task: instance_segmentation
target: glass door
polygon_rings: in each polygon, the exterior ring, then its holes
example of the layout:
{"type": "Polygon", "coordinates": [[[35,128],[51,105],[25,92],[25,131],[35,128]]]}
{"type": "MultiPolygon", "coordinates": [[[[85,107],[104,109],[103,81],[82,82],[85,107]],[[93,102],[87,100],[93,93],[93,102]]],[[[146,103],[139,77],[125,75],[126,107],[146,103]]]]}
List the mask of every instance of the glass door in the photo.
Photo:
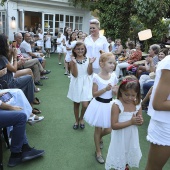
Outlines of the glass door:
{"type": "Polygon", "coordinates": [[[48,29],[49,30],[51,35],[52,34],[54,33],[54,21],[53,23],[54,15],[52,14],[44,14],[44,33],[46,33],[48,29]]]}

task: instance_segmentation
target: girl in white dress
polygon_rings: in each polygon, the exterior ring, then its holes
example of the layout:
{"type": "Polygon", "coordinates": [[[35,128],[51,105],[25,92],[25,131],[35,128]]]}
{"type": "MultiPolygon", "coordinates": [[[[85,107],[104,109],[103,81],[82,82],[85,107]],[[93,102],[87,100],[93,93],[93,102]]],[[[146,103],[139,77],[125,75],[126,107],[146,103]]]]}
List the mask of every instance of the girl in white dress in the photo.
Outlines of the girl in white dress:
{"type": "Polygon", "coordinates": [[[92,64],[95,60],[95,58],[90,58],[90,59],[86,57],[86,51],[87,51],[85,46],[84,43],[80,42],[77,42],[75,46],[72,51],[73,51],[73,55],[72,60],[70,63],[71,71],[71,79],[68,93],[67,97],[73,101],[74,105],[74,113],[76,122],[75,123],[73,126],[73,130],[74,128],[75,130],[79,128],[79,122],[80,124],[80,128],[82,129],[86,128],[85,127],[83,119],[84,113],[89,103],[89,102],[92,98],[92,64]],[[81,114],[79,118],[79,110],[80,102],[82,105],[81,114]]]}
{"type": "Polygon", "coordinates": [[[42,31],[42,29],[38,29],[38,34],[39,38],[36,42],[38,47],[39,47],[39,49],[43,51],[44,50],[43,46],[44,48],[44,42],[43,38],[44,40],[44,35],[42,31]]]}
{"type": "Polygon", "coordinates": [[[102,137],[110,133],[111,131],[111,119],[110,121],[111,115],[111,106],[110,101],[111,101],[114,94],[113,93],[113,88],[117,83],[118,81],[115,74],[111,72],[113,72],[115,65],[115,56],[111,53],[102,53],[100,57],[99,63],[101,68],[101,72],[99,74],[95,74],[94,76],[93,83],[93,90],[92,88],[93,95],[93,99],[90,103],[85,113],[84,117],[85,121],[91,125],[91,126],[95,126],[94,137],[95,144],[96,148],[95,156],[97,161],[102,164],[104,163],[104,160],[101,153],[101,148],[100,143],[102,143],[102,137]]]}
{"type": "Polygon", "coordinates": [[[69,27],[65,27],[64,32],[64,34],[62,35],[64,38],[65,43],[63,43],[64,51],[64,65],[65,71],[64,75],[67,75],[68,73],[68,65],[66,61],[65,60],[67,52],[66,48],[66,44],[69,40],[72,32],[72,29],[69,27]]]}
{"type": "Polygon", "coordinates": [[[50,31],[47,31],[47,35],[45,37],[46,43],[45,41],[46,53],[47,53],[46,56],[50,58],[51,44],[51,38],[50,31]]]}
{"type": "Polygon", "coordinates": [[[141,105],[140,86],[140,85],[136,77],[131,75],[132,76],[126,76],[122,81],[119,87],[117,95],[117,99],[116,99],[111,102],[113,105],[112,104],[111,115],[111,125],[112,129],[110,146],[109,147],[105,165],[105,170],[109,170],[113,168],[117,170],[125,170],[125,168],[127,164],[131,167],[138,167],[142,154],[140,149],[139,140],[138,130],[137,126],[142,125],[143,122],[141,105]]]}
{"type": "Polygon", "coordinates": [[[65,42],[64,38],[60,32],[59,31],[56,42],[57,44],[57,49],[58,57],[59,65],[61,65],[61,61],[62,55],[64,52],[64,48],[63,44],[65,44],[65,42]]]}
{"type": "Polygon", "coordinates": [[[77,41],[76,38],[77,35],[76,32],[72,32],[70,36],[70,38],[66,43],[66,47],[67,53],[66,54],[65,61],[66,65],[65,63],[65,69],[67,72],[69,79],[70,77],[70,72],[69,63],[71,60],[72,54],[72,50],[75,46],[77,41]]]}

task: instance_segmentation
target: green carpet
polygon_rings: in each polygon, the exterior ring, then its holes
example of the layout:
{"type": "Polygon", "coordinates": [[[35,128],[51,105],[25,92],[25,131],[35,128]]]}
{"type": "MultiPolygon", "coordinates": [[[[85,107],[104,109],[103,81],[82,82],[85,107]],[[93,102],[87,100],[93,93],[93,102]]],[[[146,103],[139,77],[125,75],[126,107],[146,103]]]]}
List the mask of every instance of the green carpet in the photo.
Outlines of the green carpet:
{"type": "MultiPolygon", "coordinates": [[[[86,124],[86,128],[83,130],[73,130],[72,125],[74,124],[73,105],[71,101],[66,97],[69,83],[69,79],[64,74],[63,65],[58,65],[58,62],[56,54],[52,54],[51,58],[47,58],[47,63],[46,68],[52,70],[51,74],[47,75],[50,78],[47,80],[43,80],[43,87],[41,87],[42,90],[35,95],[41,100],[40,106],[34,105],[42,111],[42,115],[46,118],[42,122],[38,123],[33,126],[27,125],[27,134],[30,146],[34,146],[38,149],[44,149],[46,153],[44,156],[35,160],[23,163],[13,168],[12,169],[17,170],[22,170],[20,169],[29,170],[84,170],[104,170],[104,165],[97,163],[94,156],[95,148],[93,140],[93,136],[94,128],[86,124]]],[[[145,121],[143,126],[139,127],[140,143],[143,156],[140,163],[140,170],[144,170],[146,164],[148,151],[149,149],[149,144],[146,140],[146,136],[149,119],[145,112],[143,115],[145,121]]],[[[110,140],[110,134],[104,138],[104,148],[102,151],[104,158],[106,157],[109,144],[110,140]]],[[[10,153],[5,147],[4,150],[4,166],[5,170],[9,170],[7,164],[10,153]]],[[[170,162],[168,162],[164,168],[164,170],[170,170],[170,162]]],[[[135,170],[138,168],[134,168],[131,170],[135,170]]]]}

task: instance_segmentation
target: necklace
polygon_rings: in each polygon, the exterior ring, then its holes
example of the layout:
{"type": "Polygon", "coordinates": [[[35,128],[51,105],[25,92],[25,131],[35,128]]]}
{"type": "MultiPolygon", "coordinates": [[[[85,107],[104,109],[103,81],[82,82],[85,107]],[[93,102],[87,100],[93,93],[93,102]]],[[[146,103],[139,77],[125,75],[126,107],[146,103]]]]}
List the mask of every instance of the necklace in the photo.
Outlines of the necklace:
{"type": "Polygon", "coordinates": [[[79,64],[82,64],[86,62],[87,58],[88,57],[83,57],[85,58],[81,61],[77,60],[75,61],[79,64]]]}

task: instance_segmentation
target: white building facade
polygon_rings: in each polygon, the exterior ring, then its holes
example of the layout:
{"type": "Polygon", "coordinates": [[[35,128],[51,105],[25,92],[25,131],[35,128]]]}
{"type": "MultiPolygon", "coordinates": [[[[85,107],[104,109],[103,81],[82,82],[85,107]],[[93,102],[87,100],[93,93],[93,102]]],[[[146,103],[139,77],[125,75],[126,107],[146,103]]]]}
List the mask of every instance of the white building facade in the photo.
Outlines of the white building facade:
{"type": "Polygon", "coordinates": [[[7,1],[3,7],[0,6],[0,33],[3,33],[7,35],[11,41],[13,40],[15,31],[16,32],[24,32],[25,27],[29,28],[33,27],[33,28],[40,23],[43,31],[45,33],[46,33],[48,29],[53,36],[55,32],[56,27],[59,31],[63,32],[64,28],[67,26],[71,27],[73,30],[76,29],[82,30],[84,32],[88,33],[89,31],[89,20],[91,19],[91,15],[90,11],[78,8],[72,7],[68,1],[69,0],[7,0],[7,1]]]}

